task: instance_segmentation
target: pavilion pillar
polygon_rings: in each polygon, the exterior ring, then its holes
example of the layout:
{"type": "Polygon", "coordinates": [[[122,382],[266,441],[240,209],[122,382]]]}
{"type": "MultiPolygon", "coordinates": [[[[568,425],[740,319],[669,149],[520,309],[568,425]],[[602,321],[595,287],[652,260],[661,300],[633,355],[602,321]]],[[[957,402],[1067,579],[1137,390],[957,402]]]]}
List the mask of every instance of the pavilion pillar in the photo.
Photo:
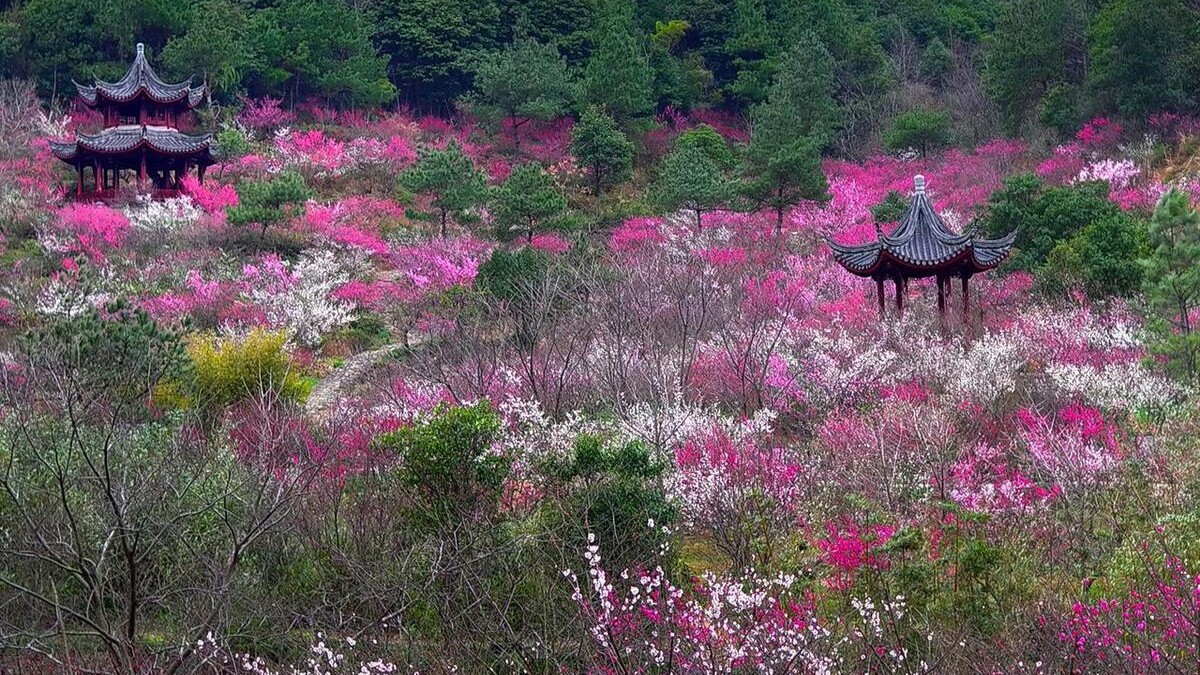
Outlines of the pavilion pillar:
{"type": "Polygon", "coordinates": [[[100,161],[98,158],[93,165],[93,178],[95,190],[98,193],[102,192],[103,179],[102,176],[103,169],[100,161]]]}
{"type": "Polygon", "coordinates": [[[944,319],[945,309],[945,283],[946,279],[939,274],[936,278],[937,288],[937,300],[939,316],[944,319]]]}
{"type": "Polygon", "coordinates": [[[897,276],[895,279],[895,305],[898,315],[902,314],[903,310],[903,298],[905,283],[905,279],[901,276],[897,276]]]}
{"type": "Polygon", "coordinates": [[[197,168],[197,179],[199,184],[203,184],[204,180],[204,176],[206,168],[206,166],[200,163],[197,168]]]}
{"type": "Polygon", "coordinates": [[[877,298],[878,310],[881,317],[885,315],[885,303],[884,280],[882,276],[877,276],[875,279],[877,287],[877,298]]]}
{"type": "Polygon", "coordinates": [[[138,186],[139,190],[144,189],[147,176],[146,159],[146,155],[145,150],[142,150],[140,158],[140,163],[138,179],[138,186]]]}
{"type": "Polygon", "coordinates": [[[962,278],[962,296],[963,318],[964,326],[968,326],[970,319],[970,305],[969,282],[969,276],[965,274],[962,278]]]}
{"type": "Polygon", "coordinates": [[[83,170],[82,163],[76,160],[77,180],[77,192],[76,190],[77,197],[81,197],[83,188],[83,170]]]}

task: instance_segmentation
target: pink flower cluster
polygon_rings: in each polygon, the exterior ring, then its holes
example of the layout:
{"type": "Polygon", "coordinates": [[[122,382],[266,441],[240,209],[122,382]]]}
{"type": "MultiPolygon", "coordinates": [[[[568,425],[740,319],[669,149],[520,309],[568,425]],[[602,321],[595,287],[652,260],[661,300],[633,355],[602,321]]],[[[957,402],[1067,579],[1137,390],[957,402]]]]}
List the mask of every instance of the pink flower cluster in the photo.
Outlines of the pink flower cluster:
{"type": "Polygon", "coordinates": [[[51,226],[50,236],[56,243],[55,249],[61,253],[83,255],[96,264],[104,264],[108,255],[122,248],[130,231],[130,223],[124,214],[104,204],[79,202],[64,206],[51,226]]]}

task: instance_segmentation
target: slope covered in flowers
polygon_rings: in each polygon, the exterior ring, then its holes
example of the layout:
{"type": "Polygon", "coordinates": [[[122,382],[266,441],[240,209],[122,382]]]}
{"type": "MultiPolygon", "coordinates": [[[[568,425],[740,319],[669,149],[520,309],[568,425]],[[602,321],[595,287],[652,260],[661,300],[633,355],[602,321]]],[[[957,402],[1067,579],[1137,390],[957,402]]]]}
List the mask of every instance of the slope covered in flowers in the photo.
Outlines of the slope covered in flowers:
{"type": "MultiPolygon", "coordinates": [[[[293,409],[267,427],[247,407],[232,406],[216,421],[239,460],[276,476],[313,461],[321,470],[298,489],[294,546],[347,575],[329,589],[391,584],[320,531],[339,502],[359,510],[363,482],[397,469],[397,458],[378,451],[379,434],[426,425],[448,407],[487,402],[503,422],[489,450],[508,465],[494,508],[470,522],[552,541],[554,575],[532,597],[563,610],[544,626],[533,618],[484,650],[455,646],[419,595],[408,615],[374,596],[348,612],[296,612],[298,629],[329,631],[300,672],[391,672],[392,663],[426,672],[479,672],[484,656],[522,673],[553,663],[592,673],[876,672],[1182,672],[1194,667],[1200,625],[1194,393],[1155,369],[1137,301],[1044,298],[1024,272],[975,279],[976,312],[965,322],[953,291],[948,322],[939,324],[930,283],[914,283],[904,317],[878,318],[873,285],[836,267],[823,238],[859,243],[875,236],[871,208],[924,173],[934,205],[954,228],[968,227],[1007,176],[1030,170],[1053,185],[1100,179],[1123,210],[1151,209],[1169,180],[1189,189],[1188,175],[1168,175],[1102,119],[1046,154],[1009,139],[920,159],[880,156],[862,162],[826,161],[832,200],[792,210],[779,237],[770,213],[630,216],[605,228],[539,236],[531,243],[548,261],[540,283],[505,297],[475,283],[494,251],[521,248],[491,240],[487,210],[443,239],[414,213],[428,209],[420,197],[397,193],[394,180],[424,148],[458,142],[493,184],[507,178],[514,154],[468,121],[344,115],[302,124],[269,106],[247,108],[241,121],[254,139],[249,152],[209,171],[209,181],[169,201],[84,204],[64,199],[44,144],[0,164],[0,194],[7,258],[2,317],[9,335],[122,298],[163,324],[232,341],[264,329],[284,336],[289,367],[310,387],[327,385],[321,406],[293,409]],[[591,513],[571,500],[591,476],[578,467],[582,437],[604,448],[644,447],[663,498],[662,511],[617,530],[587,521],[558,530],[546,524],[555,508],[591,513]],[[240,186],[288,171],[303,175],[314,196],[262,234],[228,222],[240,186]],[[341,379],[338,370],[367,352],[381,357],[341,379]],[[647,555],[629,541],[650,541],[647,555]]],[[[569,120],[531,130],[521,152],[546,164],[557,185],[583,206],[583,178],[569,153],[569,120]]],[[[279,672],[276,658],[216,632],[201,638],[194,658],[262,673],[279,672]]],[[[478,593],[472,613],[505,615],[499,592],[445,572],[437,594],[478,593]]],[[[695,120],[678,119],[644,138],[645,154],[695,120]]],[[[1181,122],[1156,120],[1165,139],[1181,122]]]]}

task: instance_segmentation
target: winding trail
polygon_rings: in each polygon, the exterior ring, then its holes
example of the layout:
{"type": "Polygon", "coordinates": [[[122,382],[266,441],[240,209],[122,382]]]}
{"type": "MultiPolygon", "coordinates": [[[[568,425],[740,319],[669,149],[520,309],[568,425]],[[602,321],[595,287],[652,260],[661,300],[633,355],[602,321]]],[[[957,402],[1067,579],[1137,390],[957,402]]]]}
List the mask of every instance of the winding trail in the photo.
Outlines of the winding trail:
{"type": "Polygon", "coordinates": [[[394,342],[377,349],[358,353],[348,357],[342,365],[334,370],[328,377],[322,379],[314,386],[305,403],[305,413],[311,416],[321,416],[328,412],[341,396],[346,391],[377,365],[397,350],[417,347],[426,340],[426,335],[411,336],[406,342],[394,342]]]}

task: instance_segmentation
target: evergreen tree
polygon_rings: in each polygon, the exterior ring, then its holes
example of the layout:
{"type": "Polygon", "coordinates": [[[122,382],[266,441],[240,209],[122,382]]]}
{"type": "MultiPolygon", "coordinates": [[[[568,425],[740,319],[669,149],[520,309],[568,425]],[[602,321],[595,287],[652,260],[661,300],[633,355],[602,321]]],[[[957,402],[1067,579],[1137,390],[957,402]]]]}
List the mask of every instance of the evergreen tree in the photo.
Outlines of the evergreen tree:
{"type": "Polygon", "coordinates": [[[163,51],[163,60],[169,71],[182,79],[197,74],[208,87],[207,94],[215,91],[229,97],[239,88],[254,55],[249,39],[250,21],[245,9],[227,0],[207,0],[194,7],[190,28],[183,35],[170,39],[163,51]]]}
{"type": "Polygon", "coordinates": [[[734,7],[733,35],[724,45],[725,52],[729,55],[732,65],[736,70],[736,77],[726,88],[727,98],[738,105],[746,107],[759,103],[767,98],[776,64],[778,41],[777,32],[772,30],[768,22],[764,0],[737,0],[734,7]]]}
{"type": "Polygon", "coordinates": [[[653,187],[654,196],[661,207],[668,211],[683,209],[693,212],[696,226],[700,227],[703,214],[727,207],[734,196],[734,186],[725,172],[697,145],[678,146],[664,158],[657,178],[653,187]]]}
{"type": "Polygon", "coordinates": [[[1193,315],[1200,304],[1200,213],[1191,207],[1188,195],[1173,188],[1162,197],[1151,220],[1149,232],[1151,251],[1142,262],[1144,271],[1143,288],[1148,305],[1157,319],[1151,324],[1160,339],[1153,350],[1168,357],[1168,367],[1189,381],[1195,381],[1200,363],[1200,336],[1193,315]]]}
{"type": "Polygon", "coordinates": [[[1067,38],[1075,29],[1066,3],[1040,0],[1017,0],[1003,6],[998,16],[995,30],[987,39],[983,75],[988,89],[1000,110],[1005,125],[1011,132],[1019,131],[1028,113],[1049,88],[1068,79],[1068,49],[1067,38]]]}
{"type": "Polygon", "coordinates": [[[952,52],[940,38],[934,36],[925,47],[920,64],[921,77],[931,84],[940,85],[954,67],[954,56],[952,52]]]}
{"type": "Polygon", "coordinates": [[[499,4],[500,13],[501,39],[507,41],[524,38],[555,46],[572,68],[580,67],[586,62],[596,11],[594,0],[507,0],[499,4]]]}
{"type": "Polygon", "coordinates": [[[227,218],[230,224],[239,226],[250,225],[258,225],[261,229],[261,234],[265,236],[268,228],[300,212],[305,201],[312,195],[302,176],[294,172],[286,172],[268,180],[243,182],[238,189],[239,204],[228,209],[227,218]]]}
{"type": "Polygon", "coordinates": [[[478,205],[483,201],[486,191],[484,174],[476,168],[457,142],[452,141],[445,149],[429,149],[422,151],[418,159],[400,178],[401,185],[406,189],[416,193],[428,195],[431,199],[431,204],[438,213],[439,235],[444,238],[450,214],[459,219],[469,209],[478,205]]]}
{"type": "Polygon", "coordinates": [[[528,39],[519,39],[502,50],[485,56],[475,72],[475,94],[467,99],[483,119],[507,120],[511,126],[516,146],[520,147],[520,128],[531,120],[544,120],[556,118],[564,114],[574,99],[575,90],[567,70],[567,64],[553,45],[543,45],[528,39]]]}
{"type": "Polygon", "coordinates": [[[1067,139],[1077,130],[1081,123],[1079,95],[1077,87],[1066,84],[1060,84],[1051,88],[1042,99],[1038,119],[1040,123],[1054,131],[1059,139],[1067,139]]]}
{"type": "Polygon", "coordinates": [[[898,116],[885,133],[883,139],[886,148],[891,151],[903,150],[911,148],[919,151],[922,157],[926,156],[930,148],[947,144],[950,140],[951,117],[948,111],[922,110],[914,110],[898,116]]]}
{"type": "Polygon", "coordinates": [[[493,214],[498,240],[508,241],[521,234],[525,235],[527,243],[531,244],[537,231],[565,211],[567,207],[566,200],[539,163],[532,162],[515,167],[506,182],[494,190],[492,198],[493,214]]]}
{"type": "Polygon", "coordinates": [[[1190,9],[1180,0],[1118,0],[1103,7],[1090,28],[1091,60],[1087,83],[1102,107],[1116,110],[1124,115],[1141,117],[1157,111],[1177,109],[1191,105],[1195,100],[1192,92],[1200,72],[1200,57],[1194,47],[1200,35],[1200,25],[1195,10],[1190,9]]]}
{"type": "Polygon", "coordinates": [[[834,85],[832,59],[814,35],[805,32],[789,53],[785,55],[767,101],[754,109],[750,142],[747,150],[741,192],[756,208],[770,208],[775,212],[777,233],[781,234],[785,215],[790,208],[806,200],[828,199],[828,185],[820,165],[820,151],[830,140],[837,117],[837,108],[832,95],[834,85]]]}
{"type": "Polygon", "coordinates": [[[284,0],[255,15],[251,28],[258,55],[257,85],[268,91],[283,86],[294,104],[312,95],[322,98],[327,102],[348,106],[377,106],[392,100],[395,90],[387,78],[388,58],[377,55],[370,39],[370,26],[362,16],[331,3],[315,0],[284,0]]]}
{"type": "Polygon", "coordinates": [[[676,149],[693,147],[697,148],[722,171],[729,172],[736,168],[738,163],[738,157],[725,138],[709,125],[705,124],[700,125],[684,131],[678,136],[675,142],[676,149]]]}
{"type": "Polygon", "coordinates": [[[653,74],[652,90],[656,96],[656,105],[660,108],[672,107],[685,111],[693,109],[702,99],[712,82],[712,73],[706,69],[698,54],[677,54],[681,42],[690,29],[688,22],[675,20],[668,22],[656,22],[654,33],[649,43],[649,61],[653,74]]]}
{"type": "Polygon", "coordinates": [[[906,214],[910,205],[905,195],[896,190],[890,190],[882,201],[871,208],[872,217],[876,223],[895,223],[901,220],[906,214]]]}
{"type": "Polygon", "coordinates": [[[586,109],[572,131],[571,150],[580,165],[589,172],[594,195],[598,197],[603,187],[625,180],[631,175],[635,148],[611,117],[593,108],[586,109]]]}
{"type": "Polygon", "coordinates": [[[615,118],[623,125],[648,116],[653,112],[652,80],[653,76],[645,49],[640,38],[634,33],[632,12],[616,3],[620,0],[611,0],[599,19],[593,37],[593,51],[584,72],[583,91],[585,100],[615,118]]]}
{"type": "Polygon", "coordinates": [[[378,0],[372,4],[376,29],[374,40],[383,54],[390,56],[391,81],[396,85],[402,98],[408,101],[433,107],[446,106],[469,91],[473,72],[483,55],[496,47],[500,29],[500,12],[495,0],[378,0]]]}
{"type": "Polygon", "coordinates": [[[752,123],[760,151],[786,147],[803,137],[811,139],[821,148],[827,145],[839,120],[838,108],[833,96],[834,89],[833,60],[819,40],[812,33],[804,33],[783,57],[767,102],[756,107],[753,112],[752,123]]]}
{"type": "Polygon", "coordinates": [[[742,187],[742,195],[759,208],[768,208],[775,212],[776,220],[776,234],[781,235],[785,216],[790,208],[805,201],[825,201],[829,199],[827,180],[821,166],[821,154],[815,141],[802,136],[789,144],[771,148],[757,147],[752,135],[742,187]]]}

